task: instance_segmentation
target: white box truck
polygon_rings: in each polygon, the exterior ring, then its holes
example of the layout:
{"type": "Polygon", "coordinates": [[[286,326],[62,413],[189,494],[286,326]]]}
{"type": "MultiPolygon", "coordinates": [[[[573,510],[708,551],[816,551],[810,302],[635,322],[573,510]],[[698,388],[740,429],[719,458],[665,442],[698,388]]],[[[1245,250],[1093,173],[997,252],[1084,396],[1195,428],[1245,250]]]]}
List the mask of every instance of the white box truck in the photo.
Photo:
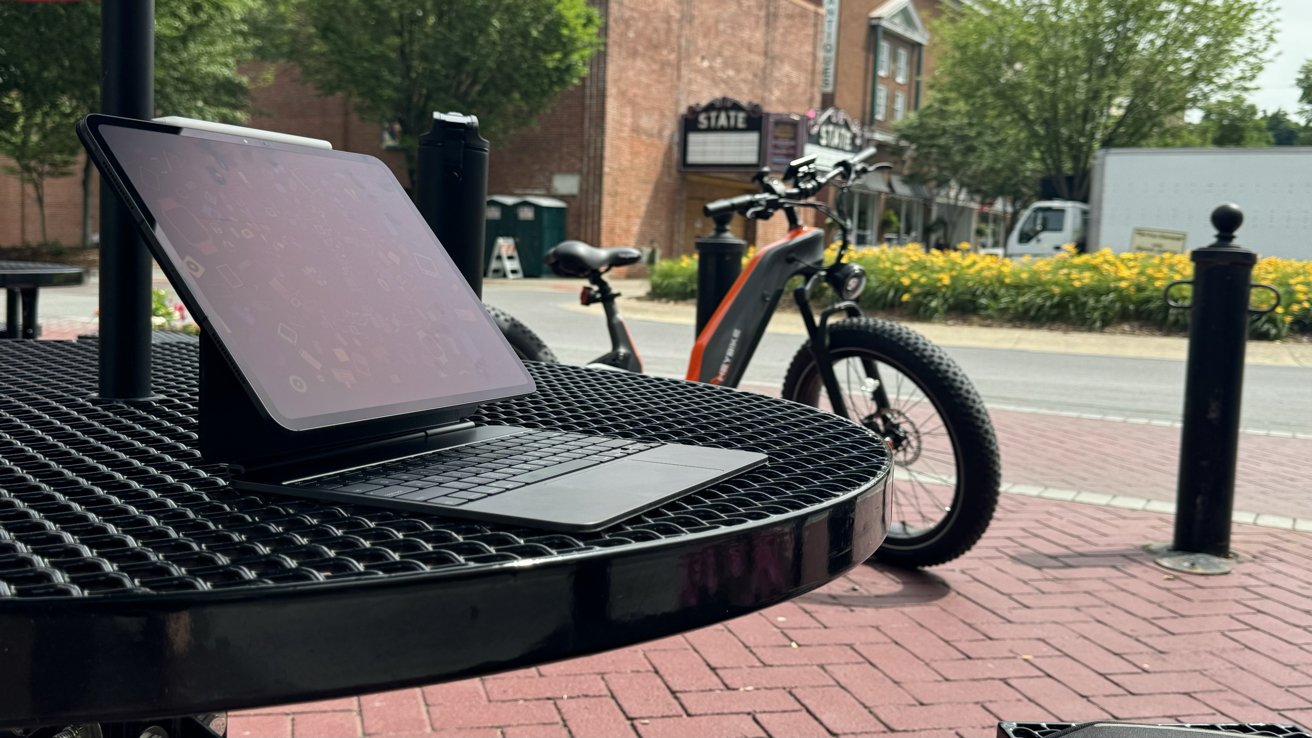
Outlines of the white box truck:
{"type": "Polygon", "coordinates": [[[1271,147],[1267,148],[1131,148],[1099,150],[1094,160],[1090,204],[1060,200],[1045,200],[1034,203],[1022,212],[1006,243],[1006,256],[1046,256],[1058,253],[1065,244],[1086,244],[1091,252],[1105,247],[1115,251],[1187,251],[1213,243],[1215,233],[1209,219],[1214,207],[1230,201],[1241,206],[1245,219],[1235,241],[1263,256],[1312,260],[1312,147],[1271,147]]]}

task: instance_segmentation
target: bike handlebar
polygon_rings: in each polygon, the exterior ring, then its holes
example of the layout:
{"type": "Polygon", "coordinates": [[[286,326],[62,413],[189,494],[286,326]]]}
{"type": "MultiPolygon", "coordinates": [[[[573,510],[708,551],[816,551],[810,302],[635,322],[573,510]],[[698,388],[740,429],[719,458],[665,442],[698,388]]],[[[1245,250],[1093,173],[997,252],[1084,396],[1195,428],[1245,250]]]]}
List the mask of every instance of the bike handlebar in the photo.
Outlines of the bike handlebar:
{"type": "Polygon", "coordinates": [[[706,204],[703,208],[704,214],[711,217],[738,212],[744,213],[750,209],[764,204],[769,199],[779,197],[771,193],[757,193],[716,200],[706,204]]]}
{"type": "Polygon", "coordinates": [[[836,163],[832,170],[819,177],[801,182],[795,187],[779,192],[766,192],[744,195],[712,201],[703,207],[703,212],[706,216],[713,217],[736,213],[752,216],[753,211],[760,213],[771,213],[784,205],[787,200],[803,200],[813,196],[840,175],[849,180],[880,167],[891,166],[886,163],[872,166],[867,164],[877,151],[872,147],[864,150],[850,158],[836,163]]]}

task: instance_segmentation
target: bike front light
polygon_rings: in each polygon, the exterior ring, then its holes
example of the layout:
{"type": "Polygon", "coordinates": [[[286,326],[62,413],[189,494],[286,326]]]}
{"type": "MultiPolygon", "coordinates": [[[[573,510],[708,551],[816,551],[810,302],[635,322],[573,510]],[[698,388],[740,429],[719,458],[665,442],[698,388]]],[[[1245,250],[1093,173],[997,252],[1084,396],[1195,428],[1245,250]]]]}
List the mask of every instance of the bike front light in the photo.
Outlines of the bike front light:
{"type": "Polygon", "coordinates": [[[867,282],[867,276],[864,269],[860,265],[852,263],[845,263],[830,272],[828,281],[842,300],[855,300],[863,291],[867,282]]]}

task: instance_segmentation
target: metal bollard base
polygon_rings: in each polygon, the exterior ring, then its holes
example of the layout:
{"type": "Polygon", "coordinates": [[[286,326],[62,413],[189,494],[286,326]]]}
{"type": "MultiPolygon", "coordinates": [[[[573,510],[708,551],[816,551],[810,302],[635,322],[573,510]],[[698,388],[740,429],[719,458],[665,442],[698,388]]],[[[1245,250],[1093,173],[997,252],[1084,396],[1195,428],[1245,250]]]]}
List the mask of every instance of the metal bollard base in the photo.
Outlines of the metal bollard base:
{"type": "Polygon", "coordinates": [[[1153,543],[1145,545],[1144,549],[1154,556],[1155,563],[1167,569],[1178,572],[1197,575],[1221,575],[1230,573],[1236,563],[1240,563],[1243,559],[1233,552],[1223,557],[1210,554],[1175,550],[1167,543],[1153,543]]]}

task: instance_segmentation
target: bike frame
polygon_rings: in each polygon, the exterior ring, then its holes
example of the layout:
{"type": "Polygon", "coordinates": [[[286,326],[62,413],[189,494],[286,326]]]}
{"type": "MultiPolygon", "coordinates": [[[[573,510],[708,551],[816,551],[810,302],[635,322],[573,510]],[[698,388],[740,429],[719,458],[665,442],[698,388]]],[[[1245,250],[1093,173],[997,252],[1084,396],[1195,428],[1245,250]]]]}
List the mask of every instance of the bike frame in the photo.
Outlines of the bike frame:
{"type": "Polygon", "coordinates": [[[797,227],[790,230],[784,239],[760,248],[744,268],[697,338],[692,351],[686,376],[688,380],[734,387],[738,385],[778,304],[788,280],[799,273],[810,277],[823,268],[825,242],[823,230],[811,227],[797,227]]]}
{"type": "Polygon", "coordinates": [[[580,302],[585,306],[600,302],[604,309],[611,346],[611,351],[593,360],[589,365],[614,368],[642,374],[643,368],[641,360],[625,323],[620,315],[615,300],[622,295],[613,291],[600,272],[588,276],[591,287],[584,286],[580,296],[580,302]]]}
{"type": "MultiPolygon", "coordinates": [[[[760,248],[744,268],[697,337],[692,350],[686,375],[688,380],[737,388],[791,277],[800,275],[806,278],[793,292],[808,335],[808,344],[835,415],[850,417],[834,371],[828,348],[828,320],[838,313],[854,319],[862,314],[855,302],[841,301],[821,311],[818,321],[814,316],[809,298],[811,289],[826,270],[841,266],[849,244],[850,223],[836,212],[821,207],[840,227],[842,248],[833,265],[824,265],[825,239],[823,230],[801,225],[795,209],[805,204],[800,201],[784,201],[783,209],[790,229],[784,239],[760,248]]],[[[585,305],[603,302],[613,350],[595,360],[591,365],[641,372],[641,365],[629,333],[615,305],[615,296],[599,271],[590,276],[591,287],[585,287],[580,301],[585,305]]],[[[889,401],[873,361],[863,360],[864,370],[874,381],[872,395],[877,407],[887,407],[889,401]]],[[[780,192],[777,184],[762,183],[780,192]]],[[[840,192],[840,199],[846,192],[846,184],[840,192]]]]}

